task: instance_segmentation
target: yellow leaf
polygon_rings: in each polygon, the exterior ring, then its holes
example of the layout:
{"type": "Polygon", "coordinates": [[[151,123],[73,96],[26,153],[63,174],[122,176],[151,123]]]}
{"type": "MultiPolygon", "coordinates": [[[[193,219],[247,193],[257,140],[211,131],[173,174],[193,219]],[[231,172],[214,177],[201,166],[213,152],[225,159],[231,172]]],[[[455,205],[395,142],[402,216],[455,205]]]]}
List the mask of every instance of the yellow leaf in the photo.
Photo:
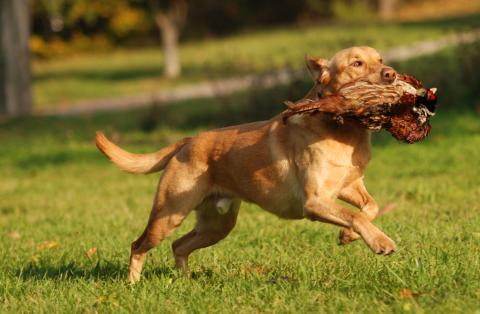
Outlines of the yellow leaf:
{"type": "Polygon", "coordinates": [[[58,246],[58,242],[57,242],[53,240],[51,241],[45,241],[37,245],[37,250],[45,250],[54,249],[58,246]]]}
{"type": "Polygon", "coordinates": [[[406,288],[404,288],[399,291],[400,298],[407,298],[418,297],[419,295],[419,293],[406,288]]]}
{"type": "Polygon", "coordinates": [[[15,239],[20,239],[21,237],[20,233],[17,231],[15,230],[13,231],[8,234],[10,238],[14,239],[17,240],[15,239]]]}
{"type": "Polygon", "coordinates": [[[95,247],[93,247],[89,249],[85,252],[85,254],[88,258],[92,258],[96,253],[97,252],[97,248],[95,247]]]}
{"type": "Polygon", "coordinates": [[[31,258],[32,261],[36,263],[38,263],[40,259],[40,256],[38,255],[32,255],[31,258]]]}
{"type": "Polygon", "coordinates": [[[105,301],[109,301],[108,300],[107,296],[102,296],[104,295],[100,296],[95,300],[94,304],[101,304],[107,302],[105,301]]]}

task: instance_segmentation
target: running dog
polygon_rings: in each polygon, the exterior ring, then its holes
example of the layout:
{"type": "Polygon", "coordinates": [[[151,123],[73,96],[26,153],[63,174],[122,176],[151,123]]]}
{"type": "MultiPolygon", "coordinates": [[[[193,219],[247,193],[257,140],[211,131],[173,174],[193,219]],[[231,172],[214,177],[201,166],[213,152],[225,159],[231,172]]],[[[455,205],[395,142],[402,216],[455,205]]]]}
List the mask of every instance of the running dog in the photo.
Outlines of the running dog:
{"type": "MultiPolygon", "coordinates": [[[[290,118],[284,123],[279,115],[267,121],[256,122],[207,131],[190,138],[185,138],[157,152],[148,154],[135,154],[125,151],[108,140],[101,132],[97,132],[96,143],[98,149],[120,168],[130,173],[147,174],[163,170],[146,228],[137,240],[132,243],[128,278],[132,282],[138,282],[147,252],[156,246],[178,227],[189,213],[195,210],[197,220],[194,229],[174,242],[172,246],[176,265],[179,269],[188,270],[188,257],[195,250],[210,246],[225,238],[235,226],[241,202],[251,202],[284,219],[307,219],[329,223],[342,227],[339,240],[343,245],[361,237],[369,248],[377,254],[388,255],[395,251],[395,243],[371,222],[378,214],[378,204],[367,191],[363,181],[365,169],[371,157],[370,132],[347,120],[343,125],[339,125],[321,114],[301,114],[290,118]],[[361,209],[357,212],[343,207],[337,203],[337,198],[361,209]]],[[[390,67],[384,65],[381,57],[375,49],[368,47],[353,47],[339,52],[330,60],[307,58],[307,65],[315,79],[315,85],[305,98],[313,99],[334,93],[342,85],[358,78],[368,76],[370,80],[388,83],[395,81],[396,72],[390,67]]]]}

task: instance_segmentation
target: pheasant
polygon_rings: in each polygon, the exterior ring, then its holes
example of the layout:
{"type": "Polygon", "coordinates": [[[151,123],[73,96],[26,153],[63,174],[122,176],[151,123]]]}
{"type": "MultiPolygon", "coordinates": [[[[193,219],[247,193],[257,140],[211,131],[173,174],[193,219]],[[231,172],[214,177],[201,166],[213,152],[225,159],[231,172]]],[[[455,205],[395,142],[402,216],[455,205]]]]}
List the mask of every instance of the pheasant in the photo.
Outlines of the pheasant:
{"type": "Polygon", "coordinates": [[[435,113],[437,97],[435,88],[424,88],[420,82],[412,76],[400,75],[395,82],[389,84],[379,83],[373,83],[365,79],[360,79],[342,86],[335,95],[327,96],[317,100],[303,100],[294,103],[289,101],[284,102],[289,107],[282,114],[284,123],[293,115],[305,113],[322,113],[331,116],[333,120],[340,124],[346,119],[356,121],[363,127],[371,130],[378,131],[383,128],[390,132],[395,139],[409,143],[414,143],[423,139],[429,134],[431,127],[429,120],[435,113]]]}

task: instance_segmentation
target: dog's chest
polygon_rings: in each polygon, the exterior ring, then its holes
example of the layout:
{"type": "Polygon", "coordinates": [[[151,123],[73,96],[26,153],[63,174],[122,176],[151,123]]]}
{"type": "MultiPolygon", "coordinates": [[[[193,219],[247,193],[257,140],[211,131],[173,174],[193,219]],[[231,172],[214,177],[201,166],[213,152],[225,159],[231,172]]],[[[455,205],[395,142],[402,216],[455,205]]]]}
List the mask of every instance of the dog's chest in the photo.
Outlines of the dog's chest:
{"type": "Polygon", "coordinates": [[[321,164],[327,162],[331,165],[354,169],[355,168],[365,168],[371,157],[370,141],[368,137],[354,142],[343,142],[333,139],[325,140],[309,145],[306,150],[312,164],[321,164]]]}
{"type": "Polygon", "coordinates": [[[298,163],[304,168],[305,173],[317,178],[316,180],[319,185],[330,190],[335,194],[341,189],[348,185],[359,178],[363,177],[365,169],[371,157],[370,146],[368,142],[363,145],[351,145],[335,141],[324,141],[309,146],[301,157],[301,159],[298,163]]]}
{"type": "Polygon", "coordinates": [[[283,218],[296,219],[303,218],[303,212],[302,208],[303,198],[303,192],[298,180],[297,174],[295,170],[287,160],[281,160],[283,161],[278,161],[272,165],[272,173],[275,173],[275,180],[270,180],[270,189],[263,190],[266,194],[265,203],[263,207],[267,210],[283,218]]]}
{"type": "Polygon", "coordinates": [[[364,175],[364,170],[370,159],[370,148],[369,141],[361,142],[355,145],[332,140],[325,140],[302,147],[293,153],[290,158],[286,158],[286,153],[281,154],[274,149],[276,145],[271,145],[271,152],[274,157],[269,166],[258,172],[258,176],[255,181],[263,181],[262,192],[265,202],[260,206],[284,218],[302,218],[304,193],[306,186],[305,177],[314,178],[315,184],[320,191],[329,193],[332,197],[336,197],[342,189],[364,175]]]}

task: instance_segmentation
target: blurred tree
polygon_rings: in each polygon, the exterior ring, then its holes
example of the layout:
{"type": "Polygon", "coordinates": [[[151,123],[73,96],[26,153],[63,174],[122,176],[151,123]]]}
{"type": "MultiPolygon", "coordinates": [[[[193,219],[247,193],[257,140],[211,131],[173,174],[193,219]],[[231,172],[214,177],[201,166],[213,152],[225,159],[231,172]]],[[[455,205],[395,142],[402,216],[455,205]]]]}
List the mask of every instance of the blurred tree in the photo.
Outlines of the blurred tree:
{"type": "Polygon", "coordinates": [[[64,26],[64,19],[62,13],[62,9],[65,5],[66,4],[66,0],[43,0],[44,5],[48,15],[49,23],[50,27],[53,32],[59,32],[63,30],[64,26]]]}
{"type": "Polygon", "coordinates": [[[307,20],[316,21],[320,18],[326,18],[331,17],[333,13],[332,11],[332,7],[334,4],[334,0],[304,0],[303,9],[303,14],[300,15],[300,17],[304,16],[307,20]]]}
{"type": "Polygon", "coordinates": [[[230,35],[239,32],[281,25],[290,25],[294,23],[314,23],[333,19],[367,21],[372,19],[380,6],[380,1],[396,1],[394,0],[275,0],[274,5],[269,1],[247,0],[197,0],[193,1],[185,0],[30,0],[32,4],[32,49],[34,57],[53,58],[84,52],[108,50],[116,46],[131,46],[135,47],[149,45],[158,40],[158,31],[160,33],[165,51],[165,75],[173,77],[180,73],[180,62],[176,52],[178,41],[230,35]],[[187,22],[189,27],[183,27],[187,22]]]}
{"type": "Polygon", "coordinates": [[[385,21],[388,21],[393,19],[394,17],[397,5],[398,0],[379,0],[379,1],[378,5],[380,18],[385,21]]]}
{"type": "Polygon", "coordinates": [[[188,10],[188,5],[186,0],[168,0],[168,4],[160,0],[150,0],[150,4],[153,11],[155,22],[160,31],[161,35],[164,55],[164,75],[169,78],[174,78],[179,76],[181,72],[181,68],[178,53],[178,47],[179,33],[181,29],[185,24],[188,10]]]}
{"type": "Polygon", "coordinates": [[[14,116],[30,112],[31,108],[31,79],[30,64],[29,41],[29,0],[0,0],[0,114],[5,115],[14,116]]]}

